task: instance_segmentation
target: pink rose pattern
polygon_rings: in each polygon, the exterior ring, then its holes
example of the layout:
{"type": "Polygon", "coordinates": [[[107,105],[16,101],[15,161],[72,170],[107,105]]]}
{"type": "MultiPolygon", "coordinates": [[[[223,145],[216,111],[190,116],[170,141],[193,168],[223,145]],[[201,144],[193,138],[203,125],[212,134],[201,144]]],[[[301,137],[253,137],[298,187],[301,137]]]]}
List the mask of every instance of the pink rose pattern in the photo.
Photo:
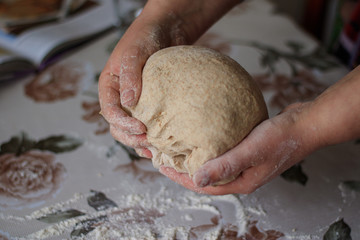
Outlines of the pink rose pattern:
{"type": "Polygon", "coordinates": [[[95,134],[98,135],[105,134],[109,132],[109,125],[107,121],[101,116],[100,111],[101,110],[100,106],[99,101],[89,102],[85,102],[85,100],[82,104],[83,111],[85,109],[85,113],[82,117],[83,120],[89,123],[96,123],[97,125],[97,129],[95,130],[95,134]]]}
{"type": "Polygon", "coordinates": [[[318,81],[312,72],[304,69],[298,72],[293,76],[289,76],[282,74],[267,74],[253,75],[253,77],[263,91],[271,90],[276,91],[270,100],[270,106],[282,109],[292,103],[299,101],[305,101],[313,99],[326,89],[327,86],[318,81]]]}
{"type": "Polygon", "coordinates": [[[137,177],[140,182],[146,184],[147,182],[155,180],[155,179],[160,177],[164,177],[163,175],[156,170],[156,171],[147,170],[140,167],[141,163],[151,161],[150,159],[142,158],[137,159],[139,160],[134,160],[127,164],[117,166],[114,170],[115,171],[122,171],[130,173],[137,177]]]}
{"type": "MultiPolygon", "coordinates": [[[[218,239],[223,240],[276,240],[286,235],[278,231],[274,230],[266,230],[264,231],[259,229],[257,225],[257,221],[252,221],[248,223],[246,233],[238,237],[238,229],[235,225],[229,224],[222,225],[222,229],[221,234],[218,239]]],[[[190,239],[199,239],[199,234],[204,233],[210,229],[215,227],[220,224],[221,216],[216,216],[211,219],[212,224],[202,225],[195,227],[193,227],[190,231],[191,236],[190,239]]]]}
{"type": "Polygon", "coordinates": [[[18,156],[11,153],[0,155],[0,206],[5,208],[10,207],[17,207],[29,204],[30,203],[36,203],[51,197],[59,188],[59,186],[65,177],[66,170],[64,166],[60,163],[55,162],[54,155],[55,154],[33,150],[18,156]]]}
{"type": "Polygon", "coordinates": [[[76,95],[80,87],[80,83],[81,79],[85,74],[85,72],[82,65],[77,63],[70,62],[66,63],[56,64],[46,69],[42,72],[35,76],[25,87],[25,94],[37,102],[52,102],[66,99],[72,97],[76,95]]]}
{"type": "Polygon", "coordinates": [[[82,145],[82,140],[74,137],[63,135],[53,135],[37,140],[30,138],[24,131],[20,135],[14,136],[7,142],[3,142],[0,146],[0,208],[17,208],[27,206],[27,207],[41,204],[47,199],[53,196],[58,191],[60,186],[66,175],[66,171],[64,165],[55,160],[55,154],[72,151],[82,145]]]}

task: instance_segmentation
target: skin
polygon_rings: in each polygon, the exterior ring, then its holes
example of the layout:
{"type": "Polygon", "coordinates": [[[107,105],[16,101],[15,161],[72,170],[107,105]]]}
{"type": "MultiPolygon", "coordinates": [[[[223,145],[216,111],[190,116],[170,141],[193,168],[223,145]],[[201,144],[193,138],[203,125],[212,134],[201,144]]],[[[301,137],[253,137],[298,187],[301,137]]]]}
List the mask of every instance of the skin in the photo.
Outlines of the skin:
{"type": "MultiPolygon", "coordinates": [[[[249,194],[303,159],[314,151],[322,147],[343,142],[360,137],[360,97],[358,93],[360,86],[360,68],[358,67],[311,102],[293,104],[284,109],[280,114],[259,124],[242,142],[224,154],[214,159],[210,160],[197,171],[192,179],[186,174],[177,173],[174,169],[161,167],[160,172],[187,188],[196,192],[215,195],[235,193],[249,194]],[[238,176],[235,180],[227,184],[219,186],[212,186],[217,182],[232,176],[238,176]]],[[[203,34],[206,30],[239,1],[227,0],[220,1],[214,0],[201,1],[183,0],[149,0],[142,13],[129,28],[117,45],[110,57],[100,77],[99,84],[99,93],[101,112],[110,125],[110,131],[114,138],[127,145],[135,148],[138,154],[145,157],[152,158],[151,152],[146,148],[150,146],[146,138],[146,127],[138,120],[129,116],[120,106],[130,107],[136,105],[141,93],[141,77],[142,69],[148,57],[153,53],[165,47],[192,43],[203,34]]]]}

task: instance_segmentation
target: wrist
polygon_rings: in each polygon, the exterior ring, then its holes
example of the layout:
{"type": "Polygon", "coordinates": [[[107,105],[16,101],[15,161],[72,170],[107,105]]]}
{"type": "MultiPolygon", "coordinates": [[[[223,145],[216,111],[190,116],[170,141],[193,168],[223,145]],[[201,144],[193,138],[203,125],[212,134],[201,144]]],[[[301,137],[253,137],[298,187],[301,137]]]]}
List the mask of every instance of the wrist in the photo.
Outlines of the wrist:
{"type": "Polygon", "coordinates": [[[284,133],[291,135],[286,138],[292,139],[297,142],[299,149],[298,155],[302,155],[298,159],[305,157],[312,152],[322,147],[323,146],[323,142],[316,126],[315,121],[312,117],[310,113],[312,110],[312,106],[313,102],[306,102],[302,103],[296,103],[291,105],[284,110],[285,114],[289,114],[288,120],[289,128],[288,132],[284,133]]]}
{"type": "Polygon", "coordinates": [[[316,137],[318,147],[324,147],[330,145],[338,144],[347,141],[360,137],[360,113],[359,109],[360,103],[360,98],[357,91],[360,89],[360,67],[358,67],[343,78],[320,95],[313,101],[309,105],[307,109],[303,114],[304,124],[307,128],[307,134],[316,137]]]}
{"type": "Polygon", "coordinates": [[[159,24],[165,24],[169,26],[169,28],[176,28],[186,35],[187,44],[190,44],[194,42],[212,25],[234,6],[242,2],[241,0],[199,0],[195,1],[191,0],[149,0],[145,7],[143,13],[148,16],[147,18],[155,20],[159,24]]]}

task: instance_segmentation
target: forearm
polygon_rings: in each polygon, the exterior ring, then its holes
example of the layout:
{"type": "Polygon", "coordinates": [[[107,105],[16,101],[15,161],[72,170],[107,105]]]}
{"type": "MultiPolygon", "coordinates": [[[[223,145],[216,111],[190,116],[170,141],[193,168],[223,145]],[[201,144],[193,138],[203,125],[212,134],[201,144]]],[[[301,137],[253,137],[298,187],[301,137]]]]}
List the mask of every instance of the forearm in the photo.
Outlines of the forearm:
{"type": "Polygon", "coordinates": [[[143,14],[149,20],[154,19],[158,20],[167,19],[167,24],[172,25],[177,28],[181,28],[185,33],[189,44],[195,41],[212,25],[234,6],[242,2],[242,0],[171,0],[149,0],[144,9],[143,14]]]}
{"type": "Polygon", "coordinates": [[[304,111],[302,119],[302,124],[305,137],[310,143],[318,148],[329,145],[336,144],[354,139],[360,137],[360,67],[358,67],[328,89],[312,102],[308,106],[304,111]]]}

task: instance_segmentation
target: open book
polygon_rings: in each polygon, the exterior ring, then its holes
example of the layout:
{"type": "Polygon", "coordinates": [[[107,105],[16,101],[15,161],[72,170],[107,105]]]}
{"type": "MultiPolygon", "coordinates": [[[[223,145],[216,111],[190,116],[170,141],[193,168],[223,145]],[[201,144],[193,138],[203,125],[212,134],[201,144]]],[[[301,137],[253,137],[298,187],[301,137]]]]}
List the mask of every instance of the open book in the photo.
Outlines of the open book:
{"type": "MultiPolygon", "coordinates": [[[[0,57],[0,81],[13,79],[41,69],[57,59],[62,55],[78,45],[96,37],[114,27],[117,22],[117,18],[114,9],[113,2],[109,0],[98,1],[94,0],[85,0],[73,14],[70,14],[65,18],[58,17],[55,19],[48,15],[45,21],[33,24],[29,27],[25,27],[19,23],[16,27],[8,25],[0,19],[0,57]]],[[[1,18],[4,16],[0,13],[1,18]]]]}

